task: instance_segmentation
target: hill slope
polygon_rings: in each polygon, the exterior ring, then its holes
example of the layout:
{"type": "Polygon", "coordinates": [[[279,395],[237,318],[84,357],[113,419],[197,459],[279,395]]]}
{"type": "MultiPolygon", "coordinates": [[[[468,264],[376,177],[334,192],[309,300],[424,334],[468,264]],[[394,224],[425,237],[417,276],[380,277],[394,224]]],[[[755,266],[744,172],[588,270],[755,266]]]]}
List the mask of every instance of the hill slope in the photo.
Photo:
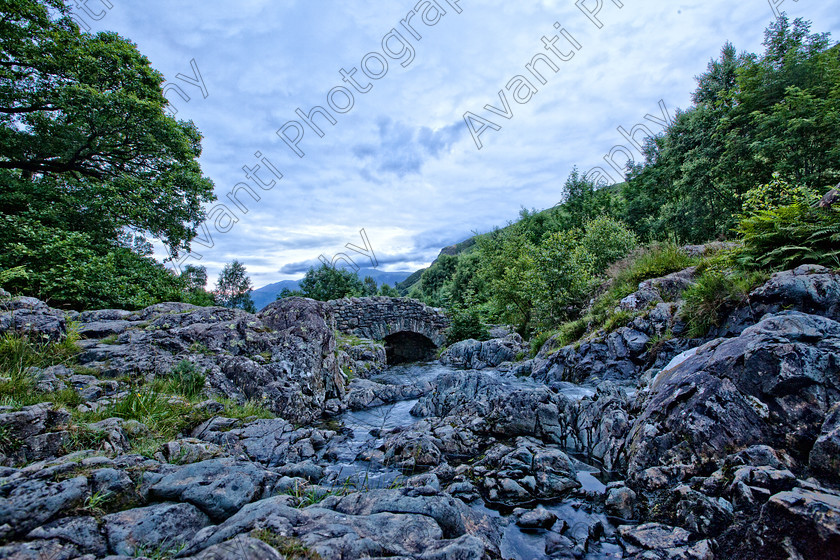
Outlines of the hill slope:
{"type": "MultiPolygon", "coordinates": [[[[260,310],[275,300],[283,289],[295,290],[299,289],[299,281],[291,280],[287,280],[264,286],[252,292],[251,296],[257,310],[260,310]]],[[[360,268],[357,274],[360,279],[370,276],[376,281],[378,286],[385,284],[393,286],[405,280],[412,274],[409,272],[387,272],[372,268],[360,268]]]]}

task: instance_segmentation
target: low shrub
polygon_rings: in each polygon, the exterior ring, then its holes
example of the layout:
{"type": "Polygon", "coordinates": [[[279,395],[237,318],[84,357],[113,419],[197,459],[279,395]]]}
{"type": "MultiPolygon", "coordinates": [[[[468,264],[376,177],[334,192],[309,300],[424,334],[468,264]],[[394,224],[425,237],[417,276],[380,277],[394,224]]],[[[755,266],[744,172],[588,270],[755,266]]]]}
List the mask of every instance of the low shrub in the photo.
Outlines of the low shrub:
{"type": "Polygon", "coordinates": [[[635,234],[623,223],[606,216],[602,216],[591,221],[586,224],[584,234],[581,240],[582,244],[594,257],[594,269],[599,273],[605,270],[608,265],[626,257],[630,252],[638,246],[638,240],[635,234]]]}
{"type": "Polygon", "coordinates": [[[489,339],[490,335],[479,314],[476,310],[468,308],[454,308],[450,313],[451,325],[447,332],[447,342],[450,344],[468,339],[483,340],[489,339]]]}
{"type": "Polygon", "coordinates": [[[681,312],[683,319],[688,323],[688,336],[697,337],[706,336],[711,328],[719,325],[727,312],[746,302],[751,291],[766,280],[768,276],[765,272],[752,272],[740,270],[720,270],[712,265],[702,271],[695,284],[689,287],[682,296],[685,302],[681,312]]]}

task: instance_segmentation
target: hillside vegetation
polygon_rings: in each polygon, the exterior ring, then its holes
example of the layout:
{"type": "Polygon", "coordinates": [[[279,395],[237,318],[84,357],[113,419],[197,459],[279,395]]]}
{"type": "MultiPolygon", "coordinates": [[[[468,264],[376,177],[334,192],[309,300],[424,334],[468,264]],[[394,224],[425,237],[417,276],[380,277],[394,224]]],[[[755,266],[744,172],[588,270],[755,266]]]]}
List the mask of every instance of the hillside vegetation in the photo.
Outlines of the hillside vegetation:
{"type": "Polygon", "coordinates": [[[763,54],[738,53],[729,42],[698,78],[692,106],[680,112],[663,134],[647,140],[644,162],[628,164],[627,182],[601,189],[575,168],[563,186],[564,204],[541,212],[522,210],[518,221],[444,251],[431,267],[399,286],[404,293],[433,305],[449,307],[465,328],[453,338],[471,336],[480,322],[514,324],[523,336],[563,330],[571,341],[588,330],[609,323],[617,301],[634,290],[638,282],[700,263],[705,296],[695,295],[695,323],[699,329],[714,318],[702,313],[740,290],[764,277],[766,272],[805,263],[839,266],[840,220],[837,209],[818,202],[840,178],[840,47],[825,33],[811,33],[809,22],[782,17],[766,29],[763,54]],[[710,260],[699,261],[676,249],[679,244],[703,244],[715,240],[736,242],[710,260]]]}

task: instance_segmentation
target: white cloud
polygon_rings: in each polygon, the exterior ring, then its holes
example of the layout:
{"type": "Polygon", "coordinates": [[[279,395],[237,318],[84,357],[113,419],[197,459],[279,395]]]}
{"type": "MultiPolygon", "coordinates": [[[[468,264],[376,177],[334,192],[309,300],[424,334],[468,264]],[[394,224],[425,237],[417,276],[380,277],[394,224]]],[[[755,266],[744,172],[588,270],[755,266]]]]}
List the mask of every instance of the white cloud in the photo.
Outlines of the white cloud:
{"type": "MultiPolygon", "coordinates": [[[[521,206],[543,208],[557,204],[563,181],[574,164],[586,169],[602,162],[603,155],[621,139],[615,128],[634,126],[648,113],[657,114],[660,98],[671,110],[688,105],[695,80],[727,39],[741,50],[758,51],[772,13],[766,1],[668,3],[625,0],[623,10],[605,0],[599,30],[572,3],[555,0],[460,2],[463,14],[451,11],[433,28],[413,20],[423,40],[412,42],[416,56],[407,70],[391,59],[388,73],[367,94],[355,93],[355,107],[332,126],[324,124],[323,140],[309,130],[301,145],[308,155],[300,160],[275,135],[276,130],[295,115],[295,109],[327,104],[327,91],[344,83],[338,71],[358,66],[367,52],[382,50],[381,40],[414,5],[413,1],[383,4],[351,0],[293,1],[245,0],[234,3],[220,0],[189,0],[175,4],[164,0],[148,0],[142,3],[119,2],[94,28],[115,30],[132,40],[171,81],[179,72],[189,74],[191,58],[197,61],[211,96],[203,100],[198,89],[183,85],[192,101],[178,103],[179,117],[194,120],[204,135],[203,169],[214,179],[220,199],[245,177],[242,166],[258,164],[258,150],[286,175],[276,188],[264,192],[228,234],[214,236],[213,249],[195,248],[212,275],[233,257],[245,261],[257,286],[283,279],[291,265],[340,252],[346,243],[356,243],[362,227],[391,269],[428,264],[442,246],[515,218],[521,206]],[[478,152],[461,118],[466,110],[482,113],[485,103],[498,104],[498,90],[542,49],[541,37],[554,35],[557,21],[584,46],[525,106],[513,104],[513,120],[497,119],[503,130],[485,134],[485,148],[478,152]]],[[[839,31],[840,17],[829,3],[791,2],[783,7],[792,16],[814,20],[814,31],[839,31]]]]}

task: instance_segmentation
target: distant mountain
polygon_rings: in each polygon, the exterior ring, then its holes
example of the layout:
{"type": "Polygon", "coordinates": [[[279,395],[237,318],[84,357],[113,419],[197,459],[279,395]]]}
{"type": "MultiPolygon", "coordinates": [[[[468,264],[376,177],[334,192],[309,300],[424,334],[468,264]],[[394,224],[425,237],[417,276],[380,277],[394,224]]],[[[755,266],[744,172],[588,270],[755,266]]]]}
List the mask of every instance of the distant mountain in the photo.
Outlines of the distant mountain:
{"type": "Polygon", "coordinates": [[[391,272],[379,271],[381,270],[370,268],[361,268],[357,273],[359,278],[363,280],[366,276],[370,276],[376,281],[378,286],[385,284],[388,284],[393,287],[398,283],[401,282],[411,275],[412,271],[391,272]]]}
{"type": "Polygon", "coordinates": [[[299,282],[292,280],[287,280],[267,285],[251,292],[251,297],[256,309],[260,310],[272,302],[276,300],[277,295],[284,289],[295,290],[299,289],[299,282]]]}
{"type": "MultiPolygon", "coordinates": [[[[279,282],[267,285],[252,292],[251,296],[257,310],[260,310],[275,300],[283,289],[295,290],[299,289],[299,281],[289,280],[279,282]]],[[[360,268],[357,274],[360,279],[370,276],[376,281],[378,286],[380,286],[386,283],[393,287],[410,276],[412,272],[387,272],[372,268],[360,268]]]]}

